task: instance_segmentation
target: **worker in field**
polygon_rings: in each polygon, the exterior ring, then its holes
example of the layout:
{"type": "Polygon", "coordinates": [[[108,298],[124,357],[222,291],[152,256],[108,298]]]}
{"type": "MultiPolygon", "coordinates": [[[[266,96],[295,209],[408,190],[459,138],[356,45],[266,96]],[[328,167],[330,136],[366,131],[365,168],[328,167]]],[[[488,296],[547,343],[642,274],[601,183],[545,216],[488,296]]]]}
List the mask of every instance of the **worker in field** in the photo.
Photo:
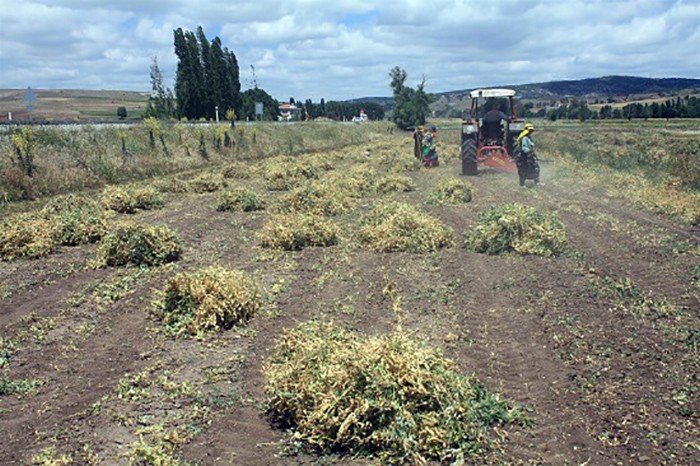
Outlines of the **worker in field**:
{"type": "Polygon", "coordinates": [[[486,145],[503,145],[502,136],[502,121],[509,121],[509,117],[501,110],[500,104],[496,103],[493,108],[485,113],[482,119],[483,135],[486,141],[486,145]]]}
{"type": "Polygon", "coordinates": [[[437,141],[437,130],[435,126],[430,126],[428,131],[424,135],[422,144],[423,144],[421,161],[425,167],[433,167],[438,166],[437,141]]]}
{"type": "Polygon", "coordinates": [[[530,123],[526,123],[523,130],[517,138],[516,144],[519,149],[516,153],[516,164],[518,169],[519,181],[520,186],[525,186],[526,179],[532,179],[536,185],[539,183],[540,169],[535,150],[535,145],[531,135],[534,131],[534,126],[530,123]]]}
{"type": "Polygon", "coordinates": [[[415,128],[413,135],[414,143],[414,155],[416,159],[420,160],[422,156],[423,145],[424,131],[424,126],[421,125],[415,128]]]}

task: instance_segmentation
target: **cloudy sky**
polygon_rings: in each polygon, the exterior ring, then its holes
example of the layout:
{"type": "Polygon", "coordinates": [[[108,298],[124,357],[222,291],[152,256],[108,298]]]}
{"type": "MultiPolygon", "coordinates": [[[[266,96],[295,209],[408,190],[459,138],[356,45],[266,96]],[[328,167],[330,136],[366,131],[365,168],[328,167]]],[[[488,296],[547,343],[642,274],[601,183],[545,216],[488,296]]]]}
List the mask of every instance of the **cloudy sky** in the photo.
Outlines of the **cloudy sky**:
{"type": "Polygon", "coordinates": [[[340,99],[390,94],[387,73],[395,64],[407,70],[410,84],[415,84],[424,74],[431,93],[487,85],[510,84],[622,74],[649,77],[700,77],[697,48],[700,43],[700,0],[555,0],[498,1],[454,0],[361,0],[198,0],[119,0],[0,0],[0,88],[65,88],[149,90],[149,62],[157,56],[168,85],[173,85],[176,62],[172,45],[174,28],[194,29],[201,24],[210,39],[217,35],[238,56],[244,89],[252,83],[250,64],[255,66],[258,84],[279,99],[340,99]]]}

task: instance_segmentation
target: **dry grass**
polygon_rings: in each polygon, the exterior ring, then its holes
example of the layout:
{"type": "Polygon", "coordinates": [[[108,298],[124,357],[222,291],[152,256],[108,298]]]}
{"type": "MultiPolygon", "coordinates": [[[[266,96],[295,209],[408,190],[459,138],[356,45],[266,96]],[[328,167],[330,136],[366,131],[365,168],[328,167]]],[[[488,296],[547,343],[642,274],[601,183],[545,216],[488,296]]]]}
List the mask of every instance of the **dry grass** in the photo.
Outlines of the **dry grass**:
{"type": "Polygon", "coordinates": [[[428,203],[436,205],[456,205],[471,202],[473,198],[475,190],[472,184],[462,180],[453,178],[440,181],[431,191],[428,197],[428,203]]]}
{"type": "Polygon", "coordinates": [[[100,242],[97,249],[97,258],[94,264],[95,267],[118,266],[129,264],[155,266],[178,260],[182,251],[182,246],[178,235],[165,226],[151,226],[128,222],[124,222],[116,225],[100,242]]]}
{"type": "Polygon", "coordinates": [[[310,214],[292,214],[288,215],[278,215],[271,218],[263,227],[258,236],[261,246],[269,249],[300,250],[306,247],[316,246],[321,247],[331,246],[337,244],[340,232],[340,228],[333,222],[323,217],[310,214]]]}
{"type": "Polygon", "coordinates": [[[281,424],[293,429],[292,440],[313,452],[374,455],[384,464],[424,464],[428,461],[460,464],[471,457],[479,457],[481,461],[488,455],[493,443],[489,436],[491,426],[526,422],[522,412],[511,404],[490,393],[473,378],[461,375],[453,362],[443,357],[441,352],[399,330],[389,335],[366,338],[331,325],[311,322],[285,332],[263,369],[268,379],[266,390],[269,410],[281,424]]]}
{"type": "Polygon", "coordinates": [[[511,252],[522,255],[554,256],[564,251],[566,246],[566,230],[557,215],[553,213],[547,214],[541,213],[532,208],[516,203],[493,207],[481,214],[477,225],[465,237],[465,247],[477,252],[493,254],[499,254],[511,252]]]}
{"type": "Polygon", "coordinates": [[[246,188],[239,188],[222,192],[219,198],[217,206],[217,211],[240,211],[247,212],[261,210],[265,208],[265,201],[253,190],[246,188]]]}
{"type": "Polygon", "coordinates": [[[417,253],[430,252],[452,245],[452,229],[446,226],[436,219],[423,213],[411,205],[399,203],[377,205],[369,215],[365,217],[363,226],[359,233],[359,240],[373,250],[379,252],[392,252],[403,251],[417,253]]]}
{"type": "Polygon", "coordinates": [[[178,274],[168,279],[163,290],[154,304],[154,311],[165,327],[168,333],[175,335],[199,335],[212,330],[224,330],[244,323],[262,308],[263,302],[257,283],[247,274],[238,270],[229,270],[221,267],[213,266],[198,271],[178,274]]]}

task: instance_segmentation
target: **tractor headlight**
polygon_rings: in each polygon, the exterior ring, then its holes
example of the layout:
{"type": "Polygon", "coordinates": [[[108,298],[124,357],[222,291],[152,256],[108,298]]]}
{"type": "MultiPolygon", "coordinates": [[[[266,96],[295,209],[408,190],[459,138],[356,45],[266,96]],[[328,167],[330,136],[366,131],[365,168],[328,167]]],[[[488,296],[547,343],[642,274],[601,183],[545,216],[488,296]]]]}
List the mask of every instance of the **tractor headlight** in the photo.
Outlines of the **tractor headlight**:
{"type": "Polygon", "coordinates": [[[476,126],[474,125],[465,125],[463,128],[463,132],[466,133],[471,133],[476,132],[476,126]]]}
{"type": "Polygon", "coordinates": [[[512,131],[522,131],[524,128],[524,123],[520,122],[516,123],[510,123],[509,126],[509,130],[512,131]]]}

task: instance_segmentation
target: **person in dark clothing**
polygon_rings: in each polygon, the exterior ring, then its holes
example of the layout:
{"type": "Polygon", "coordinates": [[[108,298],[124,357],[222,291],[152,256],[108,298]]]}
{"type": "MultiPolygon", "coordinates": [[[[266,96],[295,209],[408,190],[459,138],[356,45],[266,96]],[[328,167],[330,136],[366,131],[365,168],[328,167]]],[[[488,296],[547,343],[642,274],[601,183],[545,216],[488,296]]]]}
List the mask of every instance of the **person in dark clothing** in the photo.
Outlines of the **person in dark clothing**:
{"type": "Polygon", "coordinates": [[[530,179],[534,180],[535,184],[539,184],[540,172],[540,167],[535,152],[535,144],[530,135],[534,132],[534,127],[531,123],[527,123],[517,139],[516,143],[519,149],[518,154],[515,161],[518,169],[519,181],[520,186],[524,186],[526,179],[530,179]]]}
{"type": "Polygon", "coordinates": [[[483,134],[489,146],[494,143],[497,145],[503,145],[502,137],[501,122],[504,121],[509,121],[509,117],[501,111],[501,110],[498,106],[485,113],[482,119],[483,127],[483,134]]]}

